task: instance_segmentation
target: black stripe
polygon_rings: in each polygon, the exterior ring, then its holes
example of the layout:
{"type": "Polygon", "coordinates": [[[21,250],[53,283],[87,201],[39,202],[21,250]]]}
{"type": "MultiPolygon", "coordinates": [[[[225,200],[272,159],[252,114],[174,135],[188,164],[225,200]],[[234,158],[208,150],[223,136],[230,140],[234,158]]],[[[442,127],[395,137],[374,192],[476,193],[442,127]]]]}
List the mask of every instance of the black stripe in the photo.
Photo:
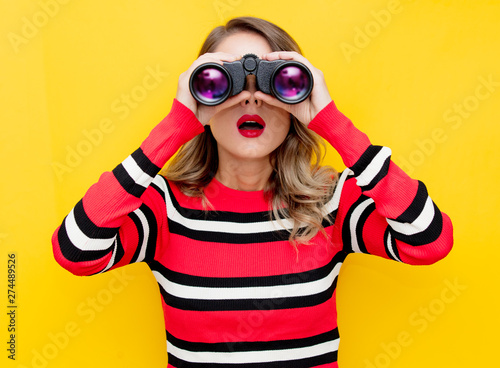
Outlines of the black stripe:
{"type": "Polygon", "coordinates": [[[393,237],[410,245],[419,246],[431,243],[438,239],[441,234],[443,227],[443,219],[442,214],[437,206],[433,202],[434,210],[434,217],[427,229],[426,229],[421,232],[411,235],[406,235],[398,232],[392,229],[393,237]]]}
{"type": "Polygon", "coordinates": [[[395,240],[391,241],[389,240],[393,238],[392,234],[391,229],[389,226],[385,229],[384,238],[385,249],[387,256],[391,259],[397,261],[401,261],[400,255],[398,250],[396,246],[395,240]],[[390,250],[392,250],[394,254],[395,254],[397,258],[395,258],[390,250]]]}
{"type": "Polygon", "coordinates": [[[373,202],[367,206],[364,210],[360,216],[355,228],[358,246],[361,252],[364,253],[369,253],[366,247],[363,236],[363,230],[366,222],[368,218],[375,210],[375,203],[373,202]]]}
{"type": "Polygon", "coordinates": [[[69,239],[65,225],[65,219],[62,224],[58,232],[58,240],[60,247],[62,255],[68,260],[72,262],[80,262],[91,261],[99,259],[105,256],[111,252],[113,248],[113,244],[108,248],[104,250],[89,250],[83,251],[76,247],[69,239]]]}
{"type": "Polygon", "coordinates": [[[84,209],[83,202],[83,198],[74,206],[74,216],[78,227],[87,237],[95,239],[109,239],[114,237],[117,233],[119,228],[117,227],[101,227],[94,224],[90,219],[86,213],[84,209]]]}
{"type": "Polygon", "coordinates": [[[364,191],[368,191],[374,188],[388,173],[389,168],[391,160],[390,156],[385,160],[383,165],[380,170],[370,183],[364,186],[360,186],[363,192],[364,191]]]}
{"type": "Polygon", "coordinates": [[[229,363],[193,363],[184,361],[168,353],[168,363],[174,367],[179,368],[284,368],[282,367],[291,368],[308,368],[336,362],[338,354],[337,351],[313,357],[296,360],[256,363],[231,364],[229,363]]]}
{"type": "Polygon", "coordinates": [[[338,210],[339,209],[335,209],[326,216],[324,217],[322,221],[322,225],[325,229],[330,226],[333,226],[335,222],[338,210]]]}
{"type": "Polygon", "coordinates": [[[175,337],[167,331],[166,332],[168,342],[181,349],[193,352],[220,352],[225,353],[238,352],[261,351],[275,350],[294,349],[308,347],[334,340],[339,339],[339,333],[337,328],[333,329],[333,330],[317,335],[305,338],[282,340],[263,341],[241,342],[228,342],[208,343],[192,342],[179,339],[175,337]]]}
{"type": "MultiPolygon", "coordinates": [[[[204,220],[224,222],[251,223],[272,221],[277,220],[277,218],[272,211],[263,211],[246,213],[226,211],[210,211],[200,210],[182,207],[178,202],[172,191],[170,184],[163,176],[168,192],[168,194],[175,209],[185,218],[196,220],[204,220]]],[[[283,213],[278,215],[280,219],[287,219],[289,216],[286,208],[283,213]]],[[[326,216],[329,216],[335,220],[336,210],[326,216]]],[[[158,188],[159,193],[163,193],[162,189],[158,188]]],[[[324,203],[328,203],[331,199],[331,197],[324,203]]]]}
{"type": "MultiPolygon", "coordinates": [[[[165,193],[156,183],[152,182],[150,185],[150,187],[154,188],[161,196],[165,202],[165,193]]],[[[164,177],[160,175],[156,176],[163,179],[166,181],[164,177]]]]}
{"type": "Polygon", "coordinates": [[[427,189],[424,183],[418,180],[418,185],[417,192],[412,202],[408,208],[399,216],[394,220],[402,223],[411,223],[415,221],[422,212],[428,197],[427,189]]]}
{"type": "Polygon", "coordinates": [[[354,172],[355,176],[359,176],[373,160],[380,151],[382,150],[383,146],[380,146],[370,145],[360,157],[357,161],[350,169],[354,172]]]}
{"type": "MultiPolygon", "coordinates": [[[[145,257],[143,261],[146,262],[152,261],[154,258],[157,238],[158,228],[156,218],[153,211],[146,205],[142,204],[138,210],[140,210],[146,219],[149,229],[148,234],[148,239],[146,244],[145,257]]],[[[144,240],[145,234],[145,230],[144,225],[138,215],[134,211],[128,215],[132,220],[137,228],[138,234],[138,241],[136,249],[134,255],[131,260],[131,264],[137,262],[139,256],[142,248],[142,244],[144,240]]]]}
{"type": "Polygon", "coordinates": [[[160,286],[160,291],[165,303],[171,307],[183,310],[200,311],[227,311],[250,310],[273,310],[299,308],[303,308],[315,306],[323,303],[331,299],[336,287],[338,277],[335,278],[331,286],[326,290],[318,294],[312,295],[292,297],[257,299],[240,299],[218,300],[206,300],[181,298],[171,295],[160,286]]]}
{"type": "MultiPolygon", "coordinates": [[[[191,239],[202,241],[230,243],[233,244],[243,244],[284,241],[289,239],[290,231],[286,229],[277,230],[268,232],[244,234],[205,231],[188,228],[181,224],[168,218],[169,230],[172,233],[181,235],[191,239]]],[[[180,206],[172,191],[170,184],[164,177],[161,177],[165,183],[169,197],[174,207],[181,216],[188,219],[203,221],[247,223],[266,223],[271,220],[277,220],[272,211],[265,211],[246,213],[223,211],[209,211],[187,208],[180,206]]],[[[336,220],[337,208],[324,217],[322,224],[325,227],[331,226],[336,220]]],[[[164,193],[162,189],[155,185],[154,187],[160,194],[164,193]]],[[[283,214],[279,214],[281,219],[286,219],[287,211],[283,214]]]]}
{"type": "Polygon", "coordinates": [[[186,208],[180,206],[171,189],[169,183],[165,180],[168,191],[168,194],[175,209],[185,218],[199,220],[205,220],[225,222],[250,223],[259,222],[266,222],[273,218],[271,217],[270,211],[266,211],[246,213],[223,211],[208,211],[186,208]]]}
{"type": "Polygon", "coordinates": [[[121,260],[125,253],[122,242],[121,241],[119,235],[117,237],[116,246],[116,250],[114,250],[115,254],[115,256],[111,265],[112,266],[105,265],[105,266],[101,272],[105,269],[109,270],[114,266],[121,260]]]}
{"type": "MultiPolygon", "coordinates": [[[[231,233],[190,229],[168,218],[169,233],[181,235],[194,240],[209,242],[214,242],[232,244],[240,244],[263,243],[282,241],[289,241],[290,231],[285,229],[256,233],[231,233]]],[[[322,220],[322,226],[325,227],[332,226],[335,221],[337,211],[335,210],[322,220]],[[331,222],[326,218],[331,217],[331,222]]]]}
{"type": "Polygon", "coordinates": [[[213,288],[223,288],[262,287],[298,284],[316,281],[324,278],[329,275],[336,265],[344,261],[346,256],[346,253],[337,253],[329,263],[319,268],[303,272],[269,276],[247,277],[210,277],[196,276],[185,274],[170,270],[157,261],[152,262],[150,266],[152,270],[158,272],[170,281],[180,285],[213,288]]]}
{"type": "Polygon", "coordinates": [[[117,245],[115,257],[113,264],[114,265],[116,265],[123,257],[125,253],[122,242],[119,235],[117,236],[116,247],[117,245]]]}
{"type": "Polygon", "coordinates": [[[135,183],[134,179],[130,176],[122,164],[121,163],[115,167],[112,171],[117,180],[124,189],[126,191],[130,194],[134,196],[139,198],[143,194],[146,189],[146,187],[135,183]]]}
{"type": "Polygon", "coordinates": [[[158,225],[156,217],[152,209],[147,206],[148,205],[142,204],[140,209],[145,216],[148,223],[149,229],[149,234],[145,256],[144,261],[148,263],[153,261],[155,257],[157,241],[158,231],[158,225]]]}
{"type": "Polygon", "coordinates": [[[260,233],[249,233],[243,234],[203,231],[190,229],[173,221],[168,218],[168,224],[170,233],[181,235],[194,240],[209,242],[214,242],[236,244],[245,244],[258,243],[282,241],[288,240],[290,232],[286,229],[260,233]]]}
{"type": "Polygon", "coordinates": [[[141,220],[140,219],[136,213],[132,212],[127,215],[131,218],[135,225],[138,232],[138,241],[136,249],[130,263],[134,263],[138,261],[137,260],[140,254],[141,248],[144,238],[144,231],[141,220]]]}
{"type": "MultiPolygon", "coordinates": [[[[350,224],[351,218],[353,213],[360,204],[370,198],[365,195],[361,195],[357,200],[357,201],[352,204],[346,214],[342,224],[341,225],[342,229],[342,233],[343,251],[347,253],[353,253],[354,251],[352,248],[352,239],[351,235],[350,224]]],[[[357,232],[357,225],[356,230],[357,232]]]]}
{"type": "Polygon", "coordinates": [[[138,149],[131,154],[131,156],[143,172],[154,178],[161,169],[161,168],[154,164],[144,153],[140,147],[138,149]]]}

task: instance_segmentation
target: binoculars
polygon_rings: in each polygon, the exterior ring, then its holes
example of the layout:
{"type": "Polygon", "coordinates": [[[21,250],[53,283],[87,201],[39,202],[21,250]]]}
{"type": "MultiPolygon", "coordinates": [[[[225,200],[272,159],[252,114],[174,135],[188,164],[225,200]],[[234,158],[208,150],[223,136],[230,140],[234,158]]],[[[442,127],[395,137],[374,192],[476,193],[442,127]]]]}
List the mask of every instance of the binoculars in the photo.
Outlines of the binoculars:
{"type": "Polygon", "coordinates": [[[302,63],[296,61],[284,60],[267,61],[260,59],[255,54],[246,54],[239,60],[232,62],[223,62],[223,65],[212,62],[205,63],[197,67],[190,76],[189,86],[191,94],[200,104],[211,106],[218,105],[230,97],[238,94],[244,90],[247,75],[256,75],[256,88],[264,93],[272,95],[282,102],[289,104],[295,104],[304,101],[311,93],[313,86],[313,77],[309,69],[302,63]]]}

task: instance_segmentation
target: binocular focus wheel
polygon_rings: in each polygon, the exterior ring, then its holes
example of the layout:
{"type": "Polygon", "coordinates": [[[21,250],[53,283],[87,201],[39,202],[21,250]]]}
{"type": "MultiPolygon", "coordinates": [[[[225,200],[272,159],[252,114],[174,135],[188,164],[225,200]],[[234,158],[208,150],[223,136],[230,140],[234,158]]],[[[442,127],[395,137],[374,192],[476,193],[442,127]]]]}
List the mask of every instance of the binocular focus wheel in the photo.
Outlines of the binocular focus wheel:
{"type": "Polygon", "coordinates": [[[191,75],[189,85],[191,93],[196,100],[202,104],[210,106],[220,104],[228,98],[231,90],[232,90],[232,82],[228,73],[221,65],[214,63],[205,63],[196,68],[191,75]]]}

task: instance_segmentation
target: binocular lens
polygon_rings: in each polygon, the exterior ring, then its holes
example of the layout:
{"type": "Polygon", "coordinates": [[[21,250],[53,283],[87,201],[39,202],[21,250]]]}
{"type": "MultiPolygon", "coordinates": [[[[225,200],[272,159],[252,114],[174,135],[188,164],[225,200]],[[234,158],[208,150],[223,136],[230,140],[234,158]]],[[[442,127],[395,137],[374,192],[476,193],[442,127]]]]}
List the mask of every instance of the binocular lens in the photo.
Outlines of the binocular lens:
{"type": "Polygon", "coordinates": [[[199,103],[210,106],[218,105],[226,100],[231,95],[235,95],[241,92],[245,87],[247,75],[256,75],[257,89],[267,94],[271,94],[284,103],[293,104],[299,103],[305,100],[311,92],[313,87],[313,76],[307,67],[301,63],[289,60],[262,61],[252,54],[248,54],[240,60],[222,65],[212,62],[199,65],[190,76],[189,87],[192,95],[199,103]]]}
{"type": "Polygon", "coordinates": [[[304,71],[301,67],[291,65],[293,66],[286,66],[277,71],[274,77],[273,85],[275,93],[284,101],[292,103],[303,100],[309,94],[311,86],[311,80],[309,74],[304,71]]]}
{"type": "Polygon", "coordinates": [[[217,104],[222,99],[224,99],[229,92],[229,81],[228,77],[221,69],[210,67],[208,68],[200,69],[198,73],[194,76],[192,84],[196,100],[208,105],[217,104]]]}

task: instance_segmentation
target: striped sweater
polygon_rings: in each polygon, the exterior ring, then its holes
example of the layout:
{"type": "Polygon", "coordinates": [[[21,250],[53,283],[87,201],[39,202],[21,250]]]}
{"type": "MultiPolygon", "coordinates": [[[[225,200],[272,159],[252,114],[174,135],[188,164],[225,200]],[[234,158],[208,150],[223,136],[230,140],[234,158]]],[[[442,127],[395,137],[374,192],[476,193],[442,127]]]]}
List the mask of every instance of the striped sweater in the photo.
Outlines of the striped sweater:
{"type": "Polygon", "coordinates": [[[287,240],[291,223],[287,218],[279,222],[269,214],[269,206],[262,191],[241,191],[232,189],[213,179],[204,191],[215,210],[203,211],[200,200],[183,195],[176,186],[157,173],[181,145],[203,131],[203,127],[191,111],[175,99],[171,111],[151,132],[138,149],[110,172],[105,172],[64,219],[54,233],[52,240],[55,258],[66,269],[77,275],[90,275],[107,271],[134,262],[147,262],[157,281],[162,296],[169,367],[221,368],[300,367],[336,367],[339,342],[336,308],[336,285],[340,268],[347,255],[354,252],[368,253],[410,264],[430,264],[445,256],[452,247],[452,226],[449,218],[435,206],[422,182],[410,178],[390,160],[390,149],[372,144],[332,102],[315,117],[308,127],[328,141],[340,154],[347,167],[341,174],[332,197],[324,206],[327,237],[319,234],[307,245],[300,245],[297,253],[287,240]]]}

